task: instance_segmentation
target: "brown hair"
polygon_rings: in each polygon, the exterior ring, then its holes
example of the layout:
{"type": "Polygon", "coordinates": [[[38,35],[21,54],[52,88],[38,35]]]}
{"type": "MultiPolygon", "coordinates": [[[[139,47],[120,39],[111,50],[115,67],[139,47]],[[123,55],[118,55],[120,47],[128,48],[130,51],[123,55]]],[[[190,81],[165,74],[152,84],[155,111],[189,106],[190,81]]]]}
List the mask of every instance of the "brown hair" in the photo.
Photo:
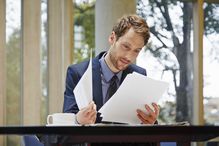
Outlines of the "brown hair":
{"type": "Polygon", "coordinates": [[[131,28],[133,28],[135,32],[141,35],[144,39],[144,44],[146,45],[150,36],[149,28],[145,20],[142,18],[136,15],[127,15],[129,16],[124,16],[120,18],[116,24],[114,26],[112,31],[114,31],[116,35],[117,39],[117,40],[122,36],[131,28]]]}

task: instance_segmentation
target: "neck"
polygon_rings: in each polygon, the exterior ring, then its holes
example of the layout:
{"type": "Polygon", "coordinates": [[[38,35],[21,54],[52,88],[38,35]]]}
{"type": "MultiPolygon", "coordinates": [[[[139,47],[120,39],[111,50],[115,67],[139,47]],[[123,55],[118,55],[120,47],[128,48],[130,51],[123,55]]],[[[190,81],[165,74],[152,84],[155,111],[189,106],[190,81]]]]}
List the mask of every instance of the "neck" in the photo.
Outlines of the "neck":
{"type": "Polygon", "coordinates": [[[107,65],[112,72],[117,73],[119,72],[119,70],[115,68],[111,60],[110,54],[108,51],[104,59],[107,65]]]}

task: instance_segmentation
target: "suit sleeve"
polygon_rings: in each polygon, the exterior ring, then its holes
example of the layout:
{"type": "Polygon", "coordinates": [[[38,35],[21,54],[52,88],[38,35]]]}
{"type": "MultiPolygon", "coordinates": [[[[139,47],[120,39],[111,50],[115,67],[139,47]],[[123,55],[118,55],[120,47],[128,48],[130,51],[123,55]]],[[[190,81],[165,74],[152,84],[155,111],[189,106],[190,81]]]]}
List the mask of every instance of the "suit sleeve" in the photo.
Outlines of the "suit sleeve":
{"type": "Polygon", "coordinates": [[[63,112],[68,113],[76,113],[79,111],[75,98],[75,94],[74,96],[73,90],[77,84],[79,80],[78,74],[76,69],[75,69],[71,66],[69,67],[68,67],[67,71],[65,87],[64,98],[63,112]]]}

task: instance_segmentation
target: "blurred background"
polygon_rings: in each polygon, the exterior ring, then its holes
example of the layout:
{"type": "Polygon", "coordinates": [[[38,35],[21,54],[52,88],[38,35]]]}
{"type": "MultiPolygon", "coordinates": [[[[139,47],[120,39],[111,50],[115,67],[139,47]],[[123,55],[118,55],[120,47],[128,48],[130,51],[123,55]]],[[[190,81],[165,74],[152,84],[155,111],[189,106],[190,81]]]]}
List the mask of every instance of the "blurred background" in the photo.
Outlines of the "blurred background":
{"type": "MultiPolygon", "coordinates": [[[[0,0],[0,126],[13,125],[45,125],[47,115],[51,113],[62,112],[63,97],[65,84],[66,69],[68,65],[80,62],[90,57],[90,51],[92,51],[94,56],[100,52],[108,49],[108,36],[111,32],[112,26],[118,18],[126,14],[131,14],[136,13],[145,19],[150,26],[151,36],[148,44],[142,50],[135,63],[147,69],[148,77],[166,81],[170,83],[168,90],[159,102],[161,109],[159,119],[159,123],[169,124],[183,121],[187,121],[193,125],[219,125],[219,80],[218,76],[219,72],[219,0],[121,0],[0,0]]],[[[12,136],[14,137],[0,137],[0,145],[14,146],[20,144],[20,137],[12,136]]]]}

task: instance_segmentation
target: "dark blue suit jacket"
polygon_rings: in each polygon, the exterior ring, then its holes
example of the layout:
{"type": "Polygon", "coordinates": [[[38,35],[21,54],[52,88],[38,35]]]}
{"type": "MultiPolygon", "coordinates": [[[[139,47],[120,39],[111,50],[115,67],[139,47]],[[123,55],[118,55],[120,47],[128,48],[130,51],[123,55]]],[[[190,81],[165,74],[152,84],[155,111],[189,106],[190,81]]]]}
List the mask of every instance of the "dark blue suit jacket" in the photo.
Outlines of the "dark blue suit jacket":
{"type": "MultiPolygon", "coordinates": [[[[77,105],[73,91],[73,90],[83,75],[87,68],[89,63],[89,61],[84,61],[84,62],[77,64],[69,66],[67,71],[66,82],[66,88],[64,94],[64,101],[63,112],[73,113],[77,113],[79,110],[78,106],[77,105]]],[[[92,69],[93,95],[93,99],[97,107],[97,112],[103,105],[103,97],[102,92],[101,77],[100,64],[99,60],[105,52],[102,52],[92,60],[92,69]]],[[[121,82],[124,80],[128,73],[137,72],[141,74],[146,75],[146,70],[133,64],[131,64],[124,70],[122,75],[121,82]]],[[[97,121],[95,122],[101,122],[101,119],[98,115],[97,117],[97,121]]],[[[135,88],[133,85],[133,89],[135,88]]]]}
{"type": "MultiPolygon", "coordinates": [[[[67,71],[66,82],[66,88],[64,94],[64,101],[63,112],[74,113],[78,113],[79,109],[76,102],[75,97],[73,93],[73,90],[83,75],[87,68],[89,63],[89,61],[84,61],[84,62],[77,64],[69,66],[67,71]]],[[[100,64],[99,60],[105,52],[102,52],[96,57],[92,60],[92,71],[93,95],[93,99],[97,107],[97,112],[103,105],[103,97],[102,92],[101,77],[100,64]]],[[[128,73],[137,72],[141,74],[146,75],[146,70],[133,64],[131,65],[130,65],[124,70],[122,75],[121,82],[123,82],[128,73]]],[[[117,143],[114,145],[122,146],[156,146],[156,143],[117,143]]],[[[110,146],[114,144],[111,143],[103,143],[105,144],[99,143],[92,143],[91,146],[110,146]]],[[[102,122],[101,121],[100,114],[98,112],[96,123],[102,122]]],[[[136,86],[133,86],[133,91],[135,87],[136,86]]]]}

